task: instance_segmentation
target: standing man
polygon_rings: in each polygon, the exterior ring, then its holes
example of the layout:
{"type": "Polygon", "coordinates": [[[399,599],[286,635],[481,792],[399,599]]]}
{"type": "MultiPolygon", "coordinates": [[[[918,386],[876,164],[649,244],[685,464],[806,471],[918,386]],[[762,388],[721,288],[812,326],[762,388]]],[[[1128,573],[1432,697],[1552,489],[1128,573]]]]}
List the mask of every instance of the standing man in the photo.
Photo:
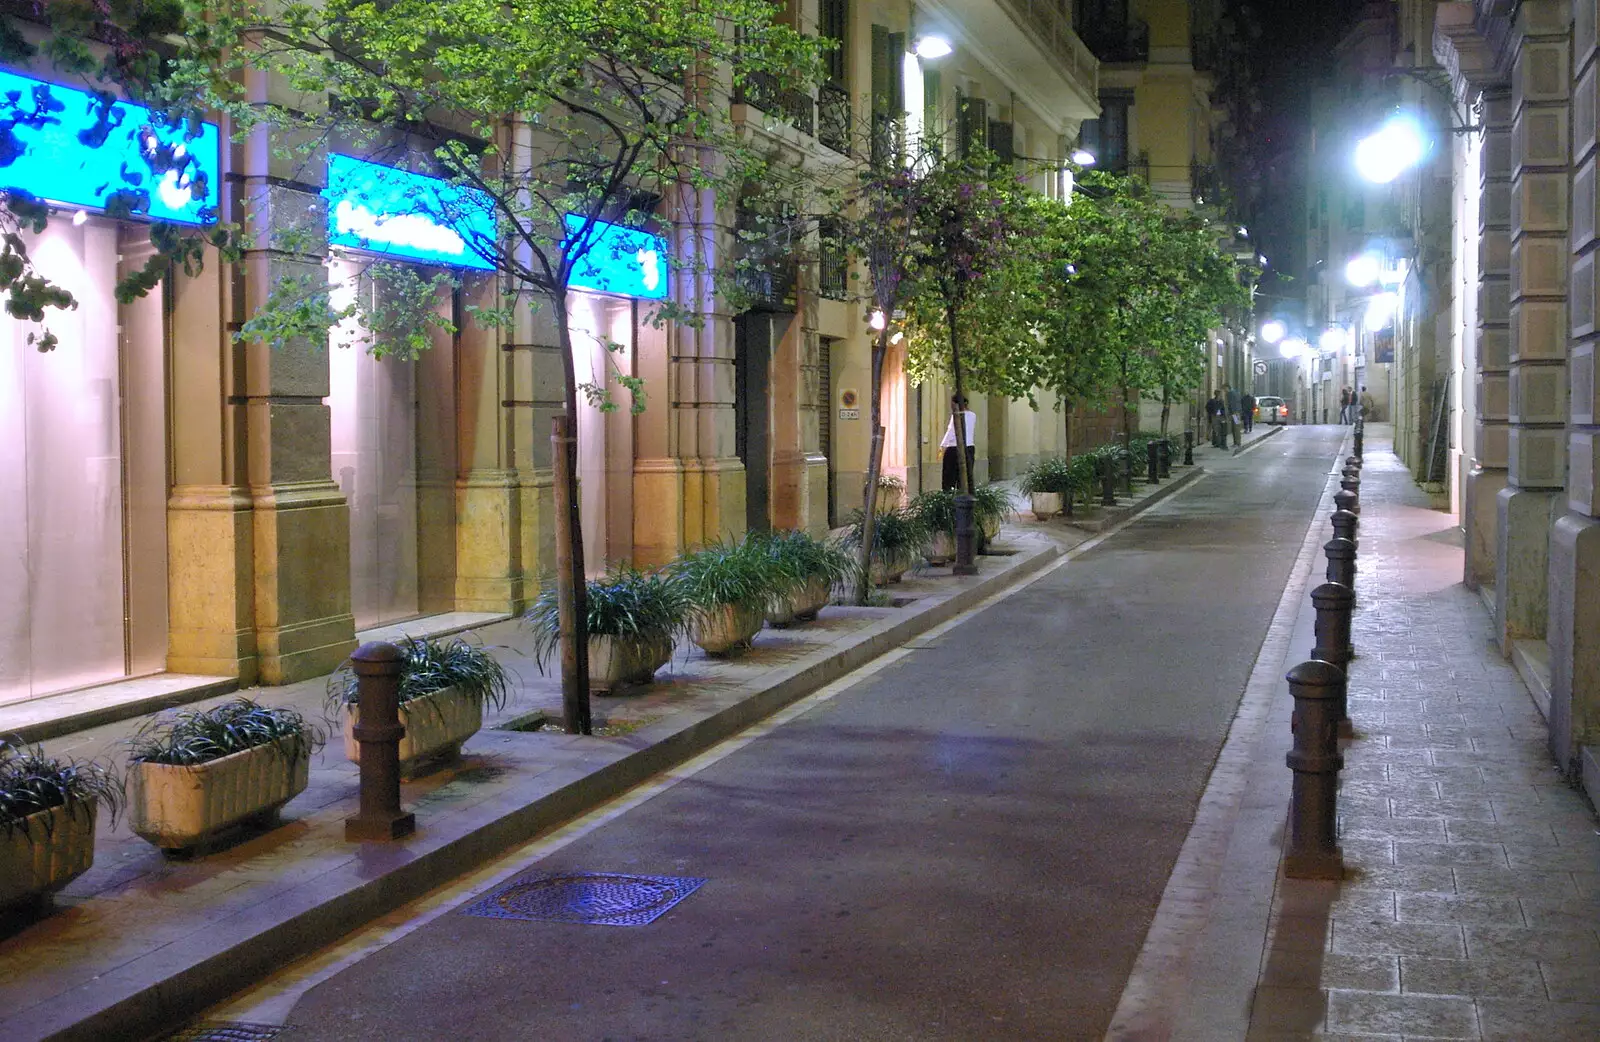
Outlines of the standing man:
{"type": "Polygon", "coordinates": [[[942,490],[960,489],[960,475],[956,432],[954,424],[956,410],[963,417],[966,448],[967,473],[970,481],[975,482],[975,454],[976,414],[967,408],[967,399],[963,397],[952,397],[952,415],[941,443],[942,455],[942,490]]]}
{"type": "Polygon", "coordinates": [[[1375,400],[1366,387],[1362,386],[1360,390],[1359,407],[1360,411],[1359,415],[1363,420],[1370,417],[1375,407],[1375,400]]]}
{"type": "Polygon", "coordinates": [[[1227,420],[1227,429],[1231,432],[1233,449],[1238,450],[1241,446],[1242,439],[1241,428],[1241,399],[1238,391],[1229,384],[1225,385],[1227,420]]]}
{"type": "Polygon", "coordinates": [[[1206,412],[1210,429],[1210,438],[1212,446],[1216,448],[1225,448],[1225,426],[1226,404],[1223,398],[1223,393],[1219,388],[1206,403],[1206,412]]]}
{"type": "Polygon", "coordinates": [[[1241,396],[1241,416],[1244,433],[1250,433],[1253,429],[1254,415],[1256,407],[1256,398],[1248,391],[1241,396]]]}
{"type": "Polygon", "coordinates": [[[1354,396],[1350,387],[1347,385],[1341,389],[1339,423],[1344,425],[1352,422],[1351,411],[1352,400],[1354,396]]]}

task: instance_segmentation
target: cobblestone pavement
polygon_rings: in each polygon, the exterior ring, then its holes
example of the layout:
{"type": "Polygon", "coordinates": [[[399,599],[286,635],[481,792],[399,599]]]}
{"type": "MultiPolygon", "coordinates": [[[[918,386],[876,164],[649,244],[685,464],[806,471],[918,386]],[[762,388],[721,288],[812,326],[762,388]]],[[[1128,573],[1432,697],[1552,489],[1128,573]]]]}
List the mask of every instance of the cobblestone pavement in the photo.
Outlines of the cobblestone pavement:
{"type": "Polygon", "coordinates": [[[1286,668],[1309,656],[1312,614],[1305,591],[1321,580],[1328,498],[1307,540],[1307,573],[1280,641],[1270,636],[1257,668],[1269,688],[1259,705],[1246,696],[1238,749],[1225,749],[1198,820],[1215,826],[1212,834],[1192,834],[1186,851],[1210,851],[1220,868],[1202,895],[1170,888],[1110,1038],[1209,1040],[1475,1039],[1541,1042],[1600,1039],[1600,837],[1593,808],[1552,766],[1543,718],[1510,664],[1499,655],[1482,601],[1462,584],[1462,549],[1453,516],[1434,510],[1390,449],[1387,426],[1370,425],[1361,491],[1360,551],[1348,702],[1356,737],[1345,744],[1338,829],[1347,877],[1341,882],[1288,880],[1277,871],[1291,778],[1282,758],[1289,746],[1286,668]]]}

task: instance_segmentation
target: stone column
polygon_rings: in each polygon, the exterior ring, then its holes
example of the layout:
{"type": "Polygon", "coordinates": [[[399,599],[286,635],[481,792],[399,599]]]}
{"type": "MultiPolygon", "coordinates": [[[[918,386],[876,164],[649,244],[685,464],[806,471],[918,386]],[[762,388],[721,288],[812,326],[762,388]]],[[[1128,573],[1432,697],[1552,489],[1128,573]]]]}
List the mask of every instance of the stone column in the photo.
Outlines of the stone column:
{"type": "Polygon", "coordinates": [[[1600,795],[1600,770],[1591,747],[1600,744],[1600,391],[1595,378],[1595,356],[1600,337],[1600,286],[1595,273],[1600,251],[1600,152],[1597,146],[1600,105],[1597,101],[1600,55],[1596,46],[1596,0],[1578,0],[1573,6],[1574,93],[1572,130],[1573,194],[1571,285],[1570,403],[1566,431],[1569,468],[1564,510],[1550,532],[1548,583],[1548,638],[1551,666],[1551,749],[1561,767],[1579,770],[1591,798],[1600,795]]]}
{"type": "MultiPolygon", "coordinates": [[[[502,404],[512,398],[515,351],[503,350],[499,331],[477,323],[468,315],[461,320],[457,341],[457,436],[458,470],[455,487],[456,519],[456,550],[455,605],[458,610],[505,613],[521,611],[528,595],[519,531],[522,523],[520,485],[513,437],[517,407],[502,404]]],[[[496,280],[492,275],[472,274],[465,276],[460,292],[463,303],[489,308],[497,303],[496,280]]]]}
{"type": "MultiPolygon", "coordinates": [[[[254,619],[260,682],[279,685],[333,671],[355,646],[350,590],[349,516],[346,501],[331,477],[328,344],[326,336],[281,342],[241,344],[236,348],[242,368],[247,482],[253,509],[254,619]]],[[[253,244],[243,257],[243,293],[235,298],[235,322],[243,322],[267,301],[274,285],[284,278],[326,279],[326,205],[319,193],[326,183],[321,154],[284,156],[263,128],[236,148],[244,222],[253,244]]]]}
{"type": "Polygon", "coordinates": [[[1512,78],[1513,149],[1508,471],[1508,484],[1497,497],[1497,629],[1503,653],[1509,654],[1515,639],[1545,637],[1549,529],[1552,511],[1565,482],[1564,405],[1566,394],[1569,154],[1568,127],[1570,80],[1567,4],[1562,0],[1524,0],[1517,12],[1518,43],[1512,78]]]}
{"type": "Polygon", "coordinates": [[[1498,534],[1497,496],[1506,483],[1508,433],[1509,301],[1511,178],[1512,157],[1510,89],[1490,88],[1482,93],[1483,147],[1481,154],[1479,230],[1479,271],[1477,301],[1474,458],[1467,481],[1463,521],[1466,533],[1465,580],[1470,587],[1495,583],[1498,534]]]}

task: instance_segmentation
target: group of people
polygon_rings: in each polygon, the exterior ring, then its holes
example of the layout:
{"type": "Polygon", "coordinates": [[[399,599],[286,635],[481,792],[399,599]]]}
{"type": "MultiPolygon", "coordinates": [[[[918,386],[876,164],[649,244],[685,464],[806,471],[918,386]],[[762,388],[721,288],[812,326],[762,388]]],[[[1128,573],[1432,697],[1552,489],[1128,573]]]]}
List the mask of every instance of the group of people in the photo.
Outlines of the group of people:
{"type": "Polygon", "coordinates": [[[1341,389],[1339,423],[1346,425],[1354,424],[1358,418],[1364,417],[1372,411],[1375,404],[1374,400],[1365,386],[1360,388],[1359,394],[1348,385],[1341,389]]]}
{"type": "Polygon", "coordinates": [[[1236,450],[1241,447],[1242,435],[1252,431],[1256,404],[1256,398],[1248,392],[1242,394],[1229,384],[1216,391],[1206,404],[1206,412],[1212,446],[1219,449],[1228,447],[1228,440],[1231,433],[1232,447],[1236,450]]]}

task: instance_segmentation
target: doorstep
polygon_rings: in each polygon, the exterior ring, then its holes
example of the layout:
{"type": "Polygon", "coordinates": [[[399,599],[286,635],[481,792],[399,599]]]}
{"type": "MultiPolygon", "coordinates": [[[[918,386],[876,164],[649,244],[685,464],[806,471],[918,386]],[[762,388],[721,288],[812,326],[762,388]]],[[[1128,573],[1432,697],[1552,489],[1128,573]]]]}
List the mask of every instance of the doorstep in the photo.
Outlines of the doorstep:
{"type": "Polygon", "coordinates": [[[96,881],[86,876],[65,889],[55,912],[0,938],[0,1037],[10,1042],[45,1039],[91,1042],[148,1037],[199,1014],[210,1005],[441,885],[660,774],[928,631],[1040,574],[1062,555],[1058,546],[1028,532],[1006,535],[1017,555],[981,558],[977,577],[907,579],[902,587],[918,595],[907,609],[836,607],[805,627],[767,632],[747,658],[714,661],[689,653],[660,691],[628,699],[658,699],[659,717],[650,703],[639,706],[648,719],[622,739],[529,733],[488,727],[469,740],[461,763],[405,784],[401,797],[417,819],[417,833],[401,841],[353,843],[343,840],[343,820],[359,806],[356,769],[325,749],[314,762],[310,788],[286,810],[286,825],[202,859],[149,866],[155,856],[142,846],[102,865],[97,858],[117,848],[106,835],[97,839],[96,881]]]}
{"type": "Polygon", "coordinates": [[[406,638],[419,639],[432,639],[456,634],[513,618],[509,613],[458,612],[435,614],[358,631],[354,634],[359,643],[378,641],[394,643],[406,638]]]}
{"type": "Polygon", "coordinates": [[[13,737],[30,744],[231,692],[238,689],[237,678],[177,673],[161,673],[52,695],[0,707],[0,736],[13,737]]]}

